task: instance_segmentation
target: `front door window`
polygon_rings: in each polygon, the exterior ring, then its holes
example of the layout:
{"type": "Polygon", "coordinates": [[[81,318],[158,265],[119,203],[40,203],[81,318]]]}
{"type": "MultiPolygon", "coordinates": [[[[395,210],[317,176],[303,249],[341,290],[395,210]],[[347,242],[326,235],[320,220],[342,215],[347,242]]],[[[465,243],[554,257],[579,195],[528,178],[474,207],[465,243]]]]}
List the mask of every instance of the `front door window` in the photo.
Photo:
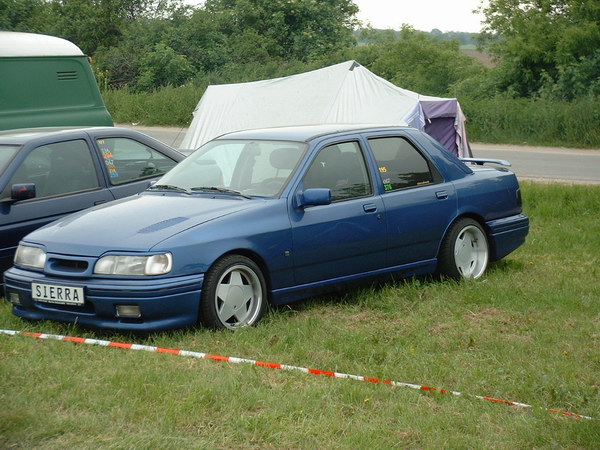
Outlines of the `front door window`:
{"type": "Polygon", "coordinates": [[[88,145],[85,140],[74,140],[40,146],[31,151],[14,174],[2,194],[2,198],[10,198],[12,185],[24,183],[34,183],[36,187],[36,199],[100,188],[97,174],[88,145]]]}
{"type": "Polygon", "coordinates": [[[316,156],[304,178],[304,188],[326,188],[331,189],[332,201],[338,201],[371,195],[372,191],[366,166],[361,150],[357,142],[346,142],[325,147],[316,156]]]}

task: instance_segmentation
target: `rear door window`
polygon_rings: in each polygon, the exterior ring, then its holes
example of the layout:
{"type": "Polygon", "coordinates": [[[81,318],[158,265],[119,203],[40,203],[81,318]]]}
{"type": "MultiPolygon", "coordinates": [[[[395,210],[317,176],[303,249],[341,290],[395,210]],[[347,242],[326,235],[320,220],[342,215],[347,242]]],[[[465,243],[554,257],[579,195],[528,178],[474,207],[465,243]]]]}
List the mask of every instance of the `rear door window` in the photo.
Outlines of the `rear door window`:
{"type": "Polygon", "coordinates": [[[367,139],[372,150],[377,162],[382,183],[385,191],[391,191],[436,183],[442,181],[439,173],[421,153],[406,139],[402,137],[384,137],[367,139]]]}
{"type": "Polygon", "coordinates": [[[129,138],[102,138],[96,140],[109,175],[111,184],[116,185],[128,182],[151,177],[155,177],[165,173],[178,163],[157,150],[139,142],[129,138]]]}

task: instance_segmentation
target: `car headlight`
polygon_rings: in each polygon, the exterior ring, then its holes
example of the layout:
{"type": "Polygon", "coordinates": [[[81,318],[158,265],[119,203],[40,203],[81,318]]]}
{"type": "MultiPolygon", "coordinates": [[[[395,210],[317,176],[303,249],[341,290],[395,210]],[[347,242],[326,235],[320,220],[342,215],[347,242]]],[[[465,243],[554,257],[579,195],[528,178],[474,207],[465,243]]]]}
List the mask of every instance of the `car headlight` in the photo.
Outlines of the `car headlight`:
{"type": "Polygon", "coordinates": [[[15,265],[38,269],[43,269],[46,261],[46,254],[45,250],[39,247],[35,247],[21,244],[17,248],[14,260],[15,265]]]}
{"type": "Polygon", "coordinates": [[[99,259],[94,268],[94,273],[104,275],[129,275],[133,276],[156,275],[161,275],[170,272],[172,268],[172,255],[169,253],[160,254],[145,256],[116,255],[108,255],[99,259]]]}

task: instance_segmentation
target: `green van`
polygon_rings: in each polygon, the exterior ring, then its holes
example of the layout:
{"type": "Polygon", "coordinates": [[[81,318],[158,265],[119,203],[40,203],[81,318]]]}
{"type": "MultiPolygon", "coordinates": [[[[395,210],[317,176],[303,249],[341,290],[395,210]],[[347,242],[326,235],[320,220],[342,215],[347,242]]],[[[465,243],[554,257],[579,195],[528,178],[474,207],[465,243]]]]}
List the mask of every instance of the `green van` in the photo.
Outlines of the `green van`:
{"type": "Polygon", "coordinates": [[[51,36],[28,33],[0,31],[0,130],[24,128],[62,126],[113,126],[112,119],[103,102],[88,59],[77,46],[66,40],[51,36]]]}

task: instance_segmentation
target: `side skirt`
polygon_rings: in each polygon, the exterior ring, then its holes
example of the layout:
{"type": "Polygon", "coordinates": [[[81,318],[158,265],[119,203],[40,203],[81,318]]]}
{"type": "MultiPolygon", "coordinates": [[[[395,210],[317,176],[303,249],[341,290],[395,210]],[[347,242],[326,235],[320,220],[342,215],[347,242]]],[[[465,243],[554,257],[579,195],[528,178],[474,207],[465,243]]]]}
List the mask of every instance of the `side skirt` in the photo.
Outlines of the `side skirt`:
{"type": "Polygon", "coordinates": [[[330,279],[305,284],[296,286],[278,289],[272,291],[272,303],[276,305],[291,303],[306,298],[348,288],[381,278],[391,274],[398,275],[403,278],[431,273],[435,272],[437,265],[437,258],[433,258],[428,260],[366,272],[330,279]]]}

